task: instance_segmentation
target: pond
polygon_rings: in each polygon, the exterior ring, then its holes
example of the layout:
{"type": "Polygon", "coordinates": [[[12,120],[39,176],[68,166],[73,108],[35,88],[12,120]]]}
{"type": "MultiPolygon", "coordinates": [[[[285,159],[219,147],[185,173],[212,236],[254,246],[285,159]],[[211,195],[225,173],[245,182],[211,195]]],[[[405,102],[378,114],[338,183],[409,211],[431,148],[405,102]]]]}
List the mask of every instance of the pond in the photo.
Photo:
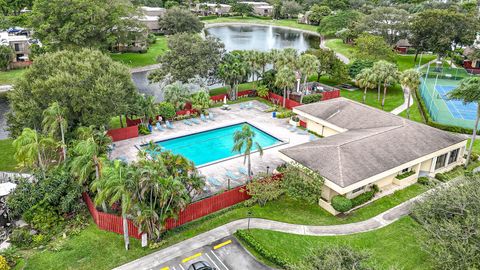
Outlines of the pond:
{"type": "Polygon", "coordinates": [[[297,30],[283,28],[272,26],[248,25],[225,25],[223,26],[215,26],[205,29],[205,34],[219,38],[225,45],[226,51],[241,50],[252,50],[267,51],[274,49],[294,48],[301,52],[302,52],[310,48],[318,48],[320,43],[320,39],[318,35],[314,35],[310,33],[297,30]]]}

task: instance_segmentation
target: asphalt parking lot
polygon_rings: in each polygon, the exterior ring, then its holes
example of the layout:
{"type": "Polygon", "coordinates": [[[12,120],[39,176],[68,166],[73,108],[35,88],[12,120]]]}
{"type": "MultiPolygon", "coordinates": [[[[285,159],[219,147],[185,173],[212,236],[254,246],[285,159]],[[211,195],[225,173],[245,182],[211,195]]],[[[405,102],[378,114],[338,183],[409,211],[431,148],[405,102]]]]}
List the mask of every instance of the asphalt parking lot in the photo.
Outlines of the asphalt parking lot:
{"type": "Polygon", "coordinates": [[[236,239],[232,237],[228,237],[201,248],[185,254],[156,267],[150,268],[157,270],[188,270],[188,267],[192,264],[199,261],[205,261],[212,267],[218,270],[263,270],[272,269],[255,260],[256,259],[240,245],[236,239]]]}

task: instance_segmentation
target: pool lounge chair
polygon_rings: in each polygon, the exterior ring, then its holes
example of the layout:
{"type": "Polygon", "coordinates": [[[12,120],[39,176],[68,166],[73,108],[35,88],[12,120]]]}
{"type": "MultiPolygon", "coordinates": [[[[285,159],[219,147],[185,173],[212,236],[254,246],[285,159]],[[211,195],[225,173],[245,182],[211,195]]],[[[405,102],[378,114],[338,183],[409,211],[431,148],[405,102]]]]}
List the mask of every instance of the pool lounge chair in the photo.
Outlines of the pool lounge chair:
{"type": "Polygon", "coordinates": [[[241,103],[240,105],[240,109],[243,109],[241,110],[245,109],[246,105],[247,104],[241,103]]]}
{"type": "Polygon", "coordinates": [[[310,134],[309,139],[309,141],[315,141],[319,139],[319,138],[312,134],[310,134]]]}
{"type": "Polygon", "coordinates": [[[200,123],[197,119],[193,118],[189,120],[192,122],[194,122],[192,123],[199,125],[197,124],[201,124],[200,123]]]}
{"type": "Polygon", "coordinates": [[[190,121],[186,120],[181,121],[186,125],[191,126],[192,125],[190,121]]]}
{"type": "Polygon", "coordinates": [[[170,129],[174,129],[174,128],[170,121],[167,120],[166,123],[167,128],[170,129]]]}
{"type": "Polygon", "coordinates": [[[231,179],[234,180],[239,180],[240,178],[241,177],[234,174],[234,173],[229,170],[226,171],[226,176],[231,179]]]}
{"type": "Polygon", "coordinates": [[[214,114],[213,113],[209,113],[209,115],[208,115],[210,120],[215,121],[214,114]]]}
{"type": "Polygon", "coordinates": [[[217,187],[222,186],[222,183],[214,177],[210,177],[207,179],[207,183],[208,182],[212,185],[217,187]]]}
{"type": "Polygon", "coordinates": [[[248,175],[248,171],[243,167],[238,167],[238,171],[239,173],[244,175],[247,176],[248,175]]]}
{"type": "Polygon", "coordinates": [[[200,114],[202,115],[200,117],[203,122],[207,122],[208,121],[205,116],[204,114],[200,114]]]}
{"type": "Polygon", "coordinates": [[[161,126],[160,122],[157,122],[156,125],[155,129],[159,131],[163,131],[165,129],[161,126]]]}
{"type": "Polygon", "coordinates": [[[248,109],[252,109],[253,107],[253,102],[251,101],[249,102],[248,103],[248,104],[246,108],[248,109]]]}
{"type": "Polygon", "coordinates": [[[297,133],[303,135],[308,135],[309,134],[307,130],[299,129],[298,128],[297,133]]]}

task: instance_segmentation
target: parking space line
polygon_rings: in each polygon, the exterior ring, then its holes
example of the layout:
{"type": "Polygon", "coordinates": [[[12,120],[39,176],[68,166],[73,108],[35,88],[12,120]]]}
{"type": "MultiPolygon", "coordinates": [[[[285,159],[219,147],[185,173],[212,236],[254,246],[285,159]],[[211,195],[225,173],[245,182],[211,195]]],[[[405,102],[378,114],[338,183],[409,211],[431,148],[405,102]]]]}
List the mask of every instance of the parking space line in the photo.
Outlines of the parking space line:
{"type": "MultiPolygon", "coordinates": [[[[167,266],[168,267],[164,267],[159,270],[169,270],[171,269],[167,266]]],[[[173,270],[175,270],[174,268],[173,270]]]]}
{"type": "Polygon", "coordinates": [[[182,270],[186,270],[184,268],[180,263],[179,265],[182,270]]]}
{"type": "Polygon", "coordinates": [[[207,252],[206,254],[205,254],[210,261],[214,264],[215,268],[220,270],[220,269],[217,264],[216,264],[214,260],[212,260],[212,259],[208,254],[207,252]]]}
{"type": "Polygon", "coordinates": [[[183,263],[187,262],[193,259],[201,256],[203,254],[201,253],[197,253],[193,255],[183,259],[182,262],[183,263]]]}
{"type": "Polygon", "coordinates": [[[223,262],[215,253],[213,250],[211,252],[223,266],[224,268],[225,266],[225,269],[229,270],[229,269],[223,262]]]}
{"type": "Polygon", "coordinates": [[[231,241],[233,240],[228,240],[215,246],[212,248],[215,250],[220,248],[233,242],[231,241]]]}

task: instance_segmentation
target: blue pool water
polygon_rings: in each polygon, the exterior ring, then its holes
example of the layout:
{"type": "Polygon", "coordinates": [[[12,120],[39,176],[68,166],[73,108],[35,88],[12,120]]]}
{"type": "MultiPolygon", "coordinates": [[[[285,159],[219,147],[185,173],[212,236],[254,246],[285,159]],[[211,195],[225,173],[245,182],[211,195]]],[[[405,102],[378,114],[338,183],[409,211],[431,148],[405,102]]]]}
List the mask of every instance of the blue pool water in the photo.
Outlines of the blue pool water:
{"type": "MultiPolygon", "coordinates": [[[[235,131],[241,130],[243,125],[248,124],[255,133],[254,141],[258,142],[263,148],[265,148],[281,142],[280,140],[247,123],[243,123],[211,130],[194,134],[157,142],[162,148],[162,149],[169,150],[176,154],[180,154],[194,162],[195,165],[198,166],[233,156],[237,155],[240,153],[231,151],[234,143],[233,138],[235,131]]],[[[256,150],[255,146],[253,149],[256,150]]]]}

